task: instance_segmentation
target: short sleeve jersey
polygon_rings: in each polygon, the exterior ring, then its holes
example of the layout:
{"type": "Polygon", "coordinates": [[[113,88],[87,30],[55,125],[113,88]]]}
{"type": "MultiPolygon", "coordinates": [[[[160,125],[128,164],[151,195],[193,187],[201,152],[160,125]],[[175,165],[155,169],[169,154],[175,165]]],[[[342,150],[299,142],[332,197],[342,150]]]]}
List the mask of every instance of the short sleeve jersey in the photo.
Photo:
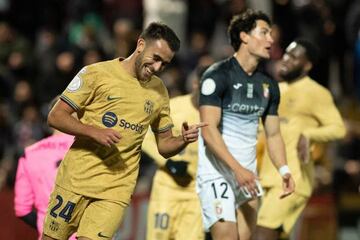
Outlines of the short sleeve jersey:
{"type": "Polygon", "coordinates": [[[60,186],[76,193],[95,198],[115,200],[128,203],[135,185],[138,173],[141,145],[150,124],[154,132],[166,131],[173,126],[169,113],[169,99],[166,87],[158,77],[153,76],[149,82],[142,83],[125,71],[119,59],[109,60],[84,67],[74,78],[62,94],[60,98],[77,111],[80,116],[80,121],[85,124],[103,128],[111,128],[120,133],[121,137],[120,142],[110,148],[99,144],[92,139],[76,137],[75,141],[61,164],[56,182],[60,186]]]}
{"type": "MultiPolygon", "coordinates": [[[[278,106],[280,99],[279,88],[275,81],[259,71],[255,71],[252,75],[248,75],[241,67],[235,57],[230,58],[214,64],[202,75],[200,94],[200,107],[206,105],[215,106],[221,108],[221,118],[219,128],[227,148],[237,161],[244,167],[254,172],[256,169],[256,142],[259,118],[269,115],[277,115],[278,106]]],[[[207,150],[202,138],[199,138],[199,162],[198,175],[208,175],[219,174],[223,175],[230,172],[228,167],[217,159],[207,150]]]]}
{"type": "MultiPolygon", "coordinates": [[[[344,123],[329,91],[314,80],[306,76],[290,84],[286,83],[280,83],[281,97],[281,102],[279,106],[279,114],[282,136],[286,149],[287,159],[287,163],[292,172],[292,176],[296,184],[295,192],[307,197],[311,196],[314,185],[315,173],[314,161],[304,164],[298,157],[297,145],[300,135],[304,135],[310,142],[310,154],[315,147],[313,143],[329,142],[340,138],[344,135],[345,131],[344,123]]],[[[277,170],[271,162],[268,152],[264,153],[264,160],[259,173],[262,185],[265,187],[275,187],[282,188],[282,181],[279,180],[280,177],[277,170]]]]}

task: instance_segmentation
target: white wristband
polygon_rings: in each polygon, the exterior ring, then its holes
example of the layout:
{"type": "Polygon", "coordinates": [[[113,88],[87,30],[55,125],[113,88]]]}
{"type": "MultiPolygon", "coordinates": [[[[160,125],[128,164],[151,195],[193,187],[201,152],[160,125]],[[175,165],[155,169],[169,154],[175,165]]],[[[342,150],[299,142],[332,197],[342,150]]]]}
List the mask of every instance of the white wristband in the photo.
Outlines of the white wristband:
{"type": "Polygon", "coordinates": [[[279,168],[279,172],[282,177],[285,175],[289,173],[290,175],[291,173],[289,168],[288,165],[284,165],[279,168]]]}

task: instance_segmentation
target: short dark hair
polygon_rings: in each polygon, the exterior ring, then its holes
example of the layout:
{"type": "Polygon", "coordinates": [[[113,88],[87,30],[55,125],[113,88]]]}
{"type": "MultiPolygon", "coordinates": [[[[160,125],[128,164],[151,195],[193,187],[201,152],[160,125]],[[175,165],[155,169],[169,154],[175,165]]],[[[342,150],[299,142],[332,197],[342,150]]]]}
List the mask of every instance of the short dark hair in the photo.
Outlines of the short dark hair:
{"type": "Polygon", "coordinates": [[[147,26],[145,30],[141,33],[140,38],[142,38],[146,40],[157,40],[162,39],[166,41],[173,52],[177,52],[179,50],[180,46],[180,41],[179,39],[173,30],[165,24],[158,22],[152,22],[151,24],[147,26]]]}
{"type": "Polygon", "coordinates": [[[243,32],[248,33],[256,27],[256,21],[258,20],[262,20],[266,22],[270,25],[271,25],[271,21],[269,17],[264,13],[260,11],[255,11],[251,9],[247,9],[247,10],[239,14],[233,16],[229,25],[228,29],[228,33],[231,45],[235,51],[238,51],[242,42],[240,38],[240,33],[243,32]]]}
{"type": "Polygon", "coordinates": [[[300,38],[298,40],[297,38],[294,42],[302,46],[305,50],[305,55],[306,57],[313,65],[317,63],[319,59],[319,51],[320,53],[319,47],[312,42],[306,39],[300,38]]]}

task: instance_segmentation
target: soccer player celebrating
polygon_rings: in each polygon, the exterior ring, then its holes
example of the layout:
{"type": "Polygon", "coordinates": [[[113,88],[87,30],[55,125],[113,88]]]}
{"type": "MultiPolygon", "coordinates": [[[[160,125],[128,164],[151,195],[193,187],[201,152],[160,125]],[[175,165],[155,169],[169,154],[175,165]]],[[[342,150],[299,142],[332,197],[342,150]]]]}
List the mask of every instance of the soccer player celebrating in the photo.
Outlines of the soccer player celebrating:
{"type": "Polygon", "coordinates": [[[262,119],[270,153],[273,161],[281,176],[278,181],[283,183],[283,190],[281,197],[289,196],[294,190],[295,185],[286,162],[285,150],[279,127],[279,119],[277,112],[280,96],[277,82],[257,70],[259,61],[270,57],[270,48],[273,42],[269,17],[262,13],[248,10],[243,13],[233,17],[228,29],[230,40],[235,52],[231,58],[221,61],[209,67],[202,77],[200,91],[200,116],[202,121],[206,121],[209,125],[202,129],[199,144],[199,159],[197,177],[197,187],[201,202],[204,225],[206,229],[210,230],[213,240],[234,239],[250,239],[256,225],[257,196],[261,194],[261,187],[257,181],[256,170],[256,141],[259,117],[262,119]]]}
{"type": "Polygon", "coordinates": [[[313,44],[308,41],[299,39],[293,42],[288,46],[281,61],[280,76],[286,81],[281,83],[281,101],[279,107],[279,116],[281,120],[281,129],[286,148],[287,156],[292,174],[297,184],[295,192],[289,197],[285,199],[279,199],[278,196],[281,191],[281,185],[277,182],[276,170],[269,162],[270,153],[265,153],[263,162],[259,172],[262,186],[266,189],[266,193],[263,198],[258,217],[256,235],[256,239],[261,240],[274,240],[279,238],[281,232],[285,232],[288,236],[296,221],[304,209],[313,189],[314,177],[314,163],[310,160],[312,145],[314,143],[322,143],[341,138],[345,135],[345,127],[340,115],[334,103],[330,92],[310,78],[308,74],[316,62],[318,49],[313,44]]]}
{"type": "Polygon", "coordinates": [[[174,136],[171,129],[173,124],[169,114],[169,100],[166,88],[161,80],[153,74],[162,70],[172,59],[175,53],[179,49],[180,43],[174,32],[166,25],[159,23],[152,23],[143,32],[138,39],[135,51],[125,59],[116,59],[98,63],[84,67],[73,79],[61,96],[61,100],[57,103],[49,114],[48,121],[50,125],[62,131],[76,136],[74,143],[65,157],[59,169],[56,181],[56,185],[51,197],[44,225],[44,234],[43,239],[65,239],[76,230],[78,239],[111,239],[122,220],[125,209],[128,205],[135,186],[139,168],[139,162],[142,142],[149,126],[155,134],[159,153],[167,159],[176,154],[189,144],[197,140],[198,134],[198,128],[207,125],[202,123],[191,126],[184,124],[180,136],[174,136]],[[76,111],[80,117],[79,121],[70,115],[76,111]]]}

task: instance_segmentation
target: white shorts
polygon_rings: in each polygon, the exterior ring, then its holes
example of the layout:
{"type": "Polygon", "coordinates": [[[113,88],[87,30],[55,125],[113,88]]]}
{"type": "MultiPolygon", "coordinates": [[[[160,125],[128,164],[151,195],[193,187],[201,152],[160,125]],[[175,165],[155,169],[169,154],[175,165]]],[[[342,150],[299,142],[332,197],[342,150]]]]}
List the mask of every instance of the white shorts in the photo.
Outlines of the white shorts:
{"type": "MultiPolygon", "coordinates": [[[[224,177],[220,176],[211,179],[209,178],[205,180],[198,176],[197,179],[197,192],[199,196],[202,209],[202,215],[205,231],[209,231],[211,226],[217,222],[222,221],[237,222],[236,217],[236,209],[242,204],[247,201],[252,199],[251,195],[246,189],[240,188],[235,179],[225,179],[224,177]]],[[[259,182],[257,182],[258,190],[258,196],[263,195],[263,190],[259,182]]]]}

